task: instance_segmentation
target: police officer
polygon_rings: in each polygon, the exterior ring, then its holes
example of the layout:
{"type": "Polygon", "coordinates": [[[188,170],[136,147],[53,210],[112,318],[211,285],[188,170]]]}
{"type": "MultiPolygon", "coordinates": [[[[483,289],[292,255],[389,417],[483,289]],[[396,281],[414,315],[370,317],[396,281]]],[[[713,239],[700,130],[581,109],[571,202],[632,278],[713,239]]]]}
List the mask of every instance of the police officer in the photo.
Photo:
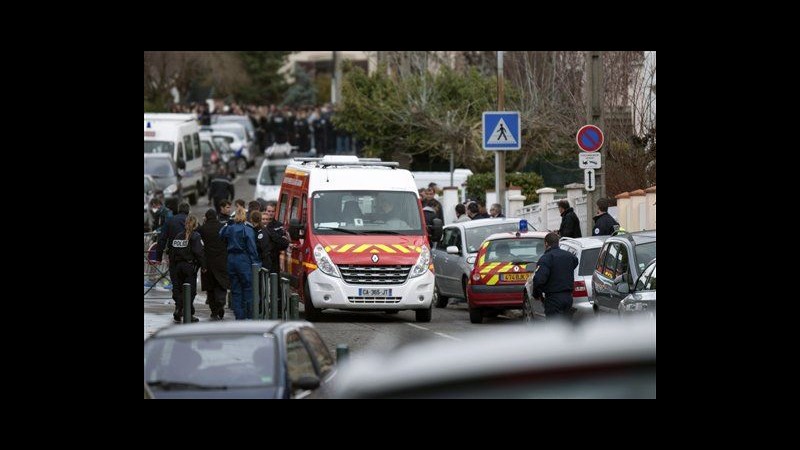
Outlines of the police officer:
{"type": "Polygon", "coordinates": [[[191,207],[188,203],[184,202],[178,206],[178,214],[172,217],[165,225],[165,231],[159,238],[156,254],[156,260],[161,262],[165,250],[170,258],[169,267],[170,277],[173,285],[172,292],[172,297],[175,302],[175,309],[173,316],[175,322],[180,323],[183,313],[183,283],[188,282],[191,286],[191,295],[192,301],[191,310],[193,323],[200,320],[194,316],[195,312],[193,301],[196,294],[196,276],[198,267],[205,267],[205,260],[200,235],[195,232],[197,221],[194,216],[188,216],[191,207]]]}
{"type": "Polygon", "coordinates": [[[545,236],[545,252],[538,262],[533,281],[533,297],[543,301],[546,317],[550,319],[564,315],[571,316],[572,302],[572,293],[574,286],[574,270],[578,264],[578,260],[576,256],[558,247],[559,235],[552,231],[545,236]],[[544,299],[541,298],[544,293],[544,299]]]}
{"type": "Polygon", "coordinates": [[[211,181],[209,185],[209,191],[208,196],[210,204],[216,208],[219,213],[220,203],[224,200],[233,200],[235,193],[234,186],[227,174],[227,168],[224,166],[220,166],[217,174],[211,181]]]}
{"type": "Polygon", "coordinates": [[[619,223],[607,212],[609,203],[606,198],[599,198],[596,203],[599,211],[599,213],[593,217],[594,222],[594,226],[592,234],[593,236],[602,235],[612,235],[616,229],[615,226],[619,227],[619,223]]]}
{"type": "Polygon", "coordinates": [[[227,245],[218,234],[224,224],[220,222],[214,209],[208,209],[205,215],[206,219],[204,224],[198,230],[203,242],[207,265],[206,270],[201,273],[201,279],[202,287],[207,293],[208,304],[211,310],[211,321],[222,320],[224,315],[224,309],[227,291],[230,287],[230,283],[227,270],[227,245]]]}
{"type": "Polygon", "coordinates": [[[260,241],[263,241],[264,256],[263,263],[263,267],[271,273],[280,273],[280,253],[288,248],[291,241],[289,236],[282,223],[275,219],[276,205],[276,201],[267,201],[266,208],[263,216],[262,225],[262,231],[260,241]]]}

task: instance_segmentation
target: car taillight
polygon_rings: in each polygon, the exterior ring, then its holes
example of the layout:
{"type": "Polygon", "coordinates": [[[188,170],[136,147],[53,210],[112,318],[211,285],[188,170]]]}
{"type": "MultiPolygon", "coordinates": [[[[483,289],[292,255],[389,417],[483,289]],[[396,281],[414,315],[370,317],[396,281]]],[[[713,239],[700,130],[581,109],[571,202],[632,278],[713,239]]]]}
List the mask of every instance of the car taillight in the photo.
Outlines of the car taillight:
{"type": "Polygon", "coordinates": [[[572,295],[574,297],[587,297],[588,295],[586,286],[584,281],[575,281],[574,283],[574,287],[572,295]]]}

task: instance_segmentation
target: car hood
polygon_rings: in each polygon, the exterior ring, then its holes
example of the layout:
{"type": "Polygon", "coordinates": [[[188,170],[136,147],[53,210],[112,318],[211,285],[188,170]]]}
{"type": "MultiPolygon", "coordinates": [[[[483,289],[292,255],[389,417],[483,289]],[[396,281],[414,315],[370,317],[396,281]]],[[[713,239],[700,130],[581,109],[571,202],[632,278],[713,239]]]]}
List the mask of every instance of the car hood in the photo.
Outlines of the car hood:
{"type": "Polygon", "coordinates": [[[158,388],[151,388],[153,395],[155,399],[180,399],[182,398],[203,399],[252,398],[275,398],[279,391],[277,387],[272,387],[268,388],[234,388],[223,390],[193,390],[189,389],[171,390],[161,390],[158,388]]]}
{"type": "Polygon", "coordinates": [[[427,245],[424,236],[371,235],[333,236],[324,235],[317,238],[318,242],[325,248],[334,264],[375,264],[386,265],[391,264],[412,265],[416,263],[423,245],[427,245]],[[373,255],[377,256],[377,260],[373,262],[373,255]]]}
{"type": "Polygon", "coordinates": [[[635,301],[656,301],[656,291],[642,291],[640,292],[636,292],[632,293],[625,297],[624,301],[628,302],[635,301]]]}

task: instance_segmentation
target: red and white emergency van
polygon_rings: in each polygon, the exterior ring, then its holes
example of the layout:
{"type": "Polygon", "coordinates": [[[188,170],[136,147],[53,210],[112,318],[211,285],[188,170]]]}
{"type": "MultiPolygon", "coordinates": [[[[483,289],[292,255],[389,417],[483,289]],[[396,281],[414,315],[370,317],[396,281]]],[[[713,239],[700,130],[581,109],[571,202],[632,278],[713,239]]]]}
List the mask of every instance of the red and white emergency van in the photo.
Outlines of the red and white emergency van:
{"type": "MultiPolygon", "coordinates": [[[[417,322],[430,322],[434,291],[434,278],[428,231],[414,179],[409,171],[398,168],[399,163],[341,155],[329,155],[322,158],[298,158],[286,168],[278,201],[278,220],[288,227],[293,242],[281,260],[282,272],[290,274],[292,285],[304,301],[306,320],[316,320],[323,309],[384,311],[390,314],[402,310],[414,310],[417,322]]],[[[437,222],[437,233],[442,227],[437,222]]]]}

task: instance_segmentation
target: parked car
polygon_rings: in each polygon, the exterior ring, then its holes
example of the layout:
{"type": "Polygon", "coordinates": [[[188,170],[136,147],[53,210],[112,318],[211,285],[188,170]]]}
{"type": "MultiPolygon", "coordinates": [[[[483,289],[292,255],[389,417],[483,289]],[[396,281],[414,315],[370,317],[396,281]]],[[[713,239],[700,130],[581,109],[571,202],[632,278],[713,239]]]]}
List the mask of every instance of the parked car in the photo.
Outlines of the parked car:
{"type": "Polygon", "coordinates": [[[223,152],[223,158],[226,162],[233,161],[235,170],[230,173],[243,173],[249,165],[247,153],[247,148],[244,142],[235,134],[228,131],[207,131],[212,135],[212,139],[221,147],[223,143],[229,147],[232,153],[223,152]]]}
{"type": "Polygon", "coordinates": [[[656,257],[656,230],[620,234],[607,238],[603,245],[592,277],[593,303],[595,312],[618,314],[620,301],[632,290],[632,284],[644,270],[648,262],[656,257]],[[620,290],[622,284],[627,285],[620,290]]]}
{"type": "MultiPolygon", "coordinates": [[[[609,236],[596,236],[592,237],[572,238],[560,238],[559,247],[575,255],[578,259],[579,263],[574,272],[573,307],[576,311],[573,317],[576,320],[594,314],[592,303],[592,294],[591,281],[593,272],[596,265],[599,253],[603,243],[609,236]]],[[[534,315],[544,317],[544,307],[541,301],[533,300],[533,279],[529,278],[526,283],[525,292],[529,300],[534,315]]]]}
{"type": "Polygon", "coordinates": [[[656,398],[656,320],[641,316],[622,319],[604,317],[575,326],[558,322],[532,327],[519,324],[458,334],[459,340],[439,339],[412,342],[386,351],[368,352],[343,363],[333,387],[336,398],[656,398]]]}
{"type": "Polygon", "coordinates": [[[237,144],[231,143],[231,147],[245,158],[247,167],[253,166],[255,163],[255,159],[257,152],[256,145],[254,141],[248,137],[248,133],[244,127],[241,124],[233,122],[225,122],[201,127],[201,131],[208,131],[213,133],[220,132],[226,132],[235,135],[238,141],[241,142],[241,147],[237,149],[237,144]]]}
{"type": "MultiPolygon", "coordinates": [[[[618,309],[621,316],[633,314],[643,314],[656,315],[656,259],[654,258],[648,265],[639,277],[632,292],[625,297],[620,303],[618,309]]],[[[626,285],[623,284],[619,286],[621,292],[624,292],[626,285]]]]}
{"type": "Polygon", "coordinates": [[[336,374],[335,362],[323,340],[308,321],[228,321],[201,323],[186,325],[174,325],[161,329],[144,341],[144,379],[154,398],[326,398],[330,392],[330,384],[336,374]]]}
{"type": "Polygon", "coordinates": [[[449,224],[443,228],[442,239],[433,246],[433,260],[435,273],[436,307],[442,308],[447,306],[449,299],[466,299],[467,286],[479,248],[487,236],[497,233],[515,231],[519,229],[519,219],[511,218],[500,218],[498,219],[483,219],[449,224]]]}
{"type": "Polygon", "coordinates": [[[158,187],[163,193],[163,197],[164,205],[176,214],[178,205],[183,199],[183,192],[181,180],[176,163],[171,155],[163,153],[146,153],[144,156],[144,174],[149,175],[154,179],[158,187]]]}
{"type": "Polygon", "coordinates": [[[483,323],[483,316],[495,316],[505,309],[522,309],[526,283],[536,269],[536,264],[545,251],[544,237],[549,233],[536,231],[520,232],[490,234],[481,246],[467,286],[467,294],[470,322],[474,324],[483,323]]]}
{"type": "Polygon", "coordinates": [[[152,176],[145,174],[144,177],[144,231],[147,232],[151,230],[152,222],[152,217],[149,204],[153,198],[159,198],[163,201],[163,192],[158,187],[158,185],[152,176]]]}

